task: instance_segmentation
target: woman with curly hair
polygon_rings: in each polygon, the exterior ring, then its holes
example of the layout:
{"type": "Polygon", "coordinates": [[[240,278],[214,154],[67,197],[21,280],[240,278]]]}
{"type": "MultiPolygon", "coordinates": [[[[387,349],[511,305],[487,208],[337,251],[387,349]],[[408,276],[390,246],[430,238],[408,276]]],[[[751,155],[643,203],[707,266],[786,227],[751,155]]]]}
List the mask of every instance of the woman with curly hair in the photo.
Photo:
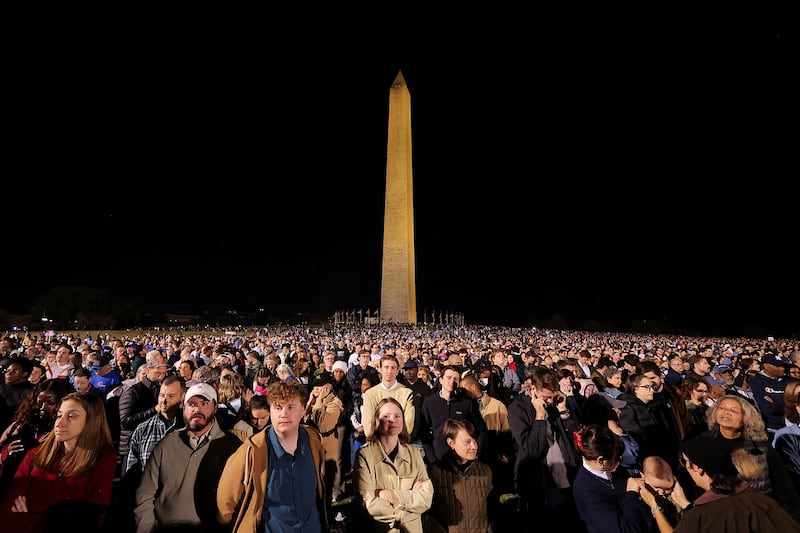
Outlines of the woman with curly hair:
{"type": "Polygon", "coordinates": [[[760,467],[756,469],[750,468],[747,472],[740,471],[739,475],[755,490],[769,495],[776,499],[789,514],[800,523],[800,498],[790,479],[783,462],[769,441],[763,418],[753,405],[743,398],[735,395],[725,395],[716,404],[709,408],[707,416],[709,431],[703,434],[714,437],[717,446],[729,454],[739,449],[743,449],[753,456],[760,467]]]}
{"type": "Polygon", "coordinates": [[[28,451],[17,470],[10,488],[0,504],[0,522],[6,530],[16,532],[47,531],[55,527],[80,521],[83,529],[93,530],[100,526],[111,500],[111,492],[117,457],[105,413],[103,401],[98,395],[71,393],[62,398],[53,429],[41,445],[28,451]]]}

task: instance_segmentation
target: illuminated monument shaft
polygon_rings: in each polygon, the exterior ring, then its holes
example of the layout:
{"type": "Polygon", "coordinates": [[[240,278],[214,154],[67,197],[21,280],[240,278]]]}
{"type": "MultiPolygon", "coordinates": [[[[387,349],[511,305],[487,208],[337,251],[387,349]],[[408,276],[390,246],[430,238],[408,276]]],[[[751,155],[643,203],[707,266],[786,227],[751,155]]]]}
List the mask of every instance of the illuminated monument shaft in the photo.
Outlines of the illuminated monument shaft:
{"type": "Polygon", "coordinates": [[[381,293],[380,322],[417,323],[416,302],[412,163],[411,112],[410,94],[401,72],[398,72],[389,92],[389,107],[384,224],[381,293]]]}

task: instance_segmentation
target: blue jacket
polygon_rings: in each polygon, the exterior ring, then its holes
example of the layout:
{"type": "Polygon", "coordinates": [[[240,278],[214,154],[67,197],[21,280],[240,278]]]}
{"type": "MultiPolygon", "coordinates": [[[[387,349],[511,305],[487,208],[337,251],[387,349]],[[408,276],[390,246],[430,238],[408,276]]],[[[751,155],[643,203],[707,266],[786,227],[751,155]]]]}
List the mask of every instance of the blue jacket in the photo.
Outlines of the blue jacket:
{"type": "Polygon", "coordinates": [[[753,377],[749,384],[755,401],[767,428],[774,431],[786,426],[784,408],[785,404],[784,393],[787,384],[795,379],[784,376],[777,378],[772,378],[766,375],[762,372],[753,377]]]}

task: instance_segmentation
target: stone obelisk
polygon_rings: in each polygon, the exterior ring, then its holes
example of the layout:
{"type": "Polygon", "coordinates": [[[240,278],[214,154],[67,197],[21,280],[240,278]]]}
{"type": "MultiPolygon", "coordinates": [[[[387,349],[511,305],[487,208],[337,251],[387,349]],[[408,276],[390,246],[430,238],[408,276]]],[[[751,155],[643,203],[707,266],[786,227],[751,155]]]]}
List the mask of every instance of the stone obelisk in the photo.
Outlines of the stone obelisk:
{"type": "Polygon", "coordinates": [[[411,110],[410,93],[400,70],[390,88],[387,146],[386,181],[384,223],[380,319],[381,323],[417,323],[416,301],[414,227],[412,163],[411,110]]]}

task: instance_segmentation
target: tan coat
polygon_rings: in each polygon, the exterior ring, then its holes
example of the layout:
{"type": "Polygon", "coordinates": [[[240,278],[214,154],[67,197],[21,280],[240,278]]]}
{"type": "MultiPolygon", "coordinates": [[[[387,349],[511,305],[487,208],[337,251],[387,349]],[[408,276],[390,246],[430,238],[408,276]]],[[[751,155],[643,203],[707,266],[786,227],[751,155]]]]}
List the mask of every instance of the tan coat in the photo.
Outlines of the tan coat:
{"type": "Polygon", "coordinates": [[[309,423],[317,428],[322,436],[322,443],[325,450],[325,456],[326,460],[338,461],[340,454],[340,444],[337,436],[336,427],[340,416],[344,408],[340,398],[339,398],[328,385],[328,394],[323,397],[319,397],[312,406],[308,418],[309,423]]]}
{"type": "Polygon", "coordinates": [[[389,527],[388,532],[415,533],[423,533],[421,515],[430,508],[433,498],[433,486],[419,450],[411,445],[401,443],[394,463],[387,455],[378,441],[364,444],[358,451],[352,475],[355,490],[372,519],[389,527]],[[386,500],[374,495],[378,489],[394,489],[401,503],[395,507],[386,500]],[[421,481],[421,486],[413,490],[414,481],[421,481]]]}
{"type": "Polygon", "coordinates": [[[496,431],[499,433],[510,433],[511,429],[509,423],[507,407],[501,401],[486,394],[480,398],[480,411],[483,418],[489,431],[496,431]]]}

